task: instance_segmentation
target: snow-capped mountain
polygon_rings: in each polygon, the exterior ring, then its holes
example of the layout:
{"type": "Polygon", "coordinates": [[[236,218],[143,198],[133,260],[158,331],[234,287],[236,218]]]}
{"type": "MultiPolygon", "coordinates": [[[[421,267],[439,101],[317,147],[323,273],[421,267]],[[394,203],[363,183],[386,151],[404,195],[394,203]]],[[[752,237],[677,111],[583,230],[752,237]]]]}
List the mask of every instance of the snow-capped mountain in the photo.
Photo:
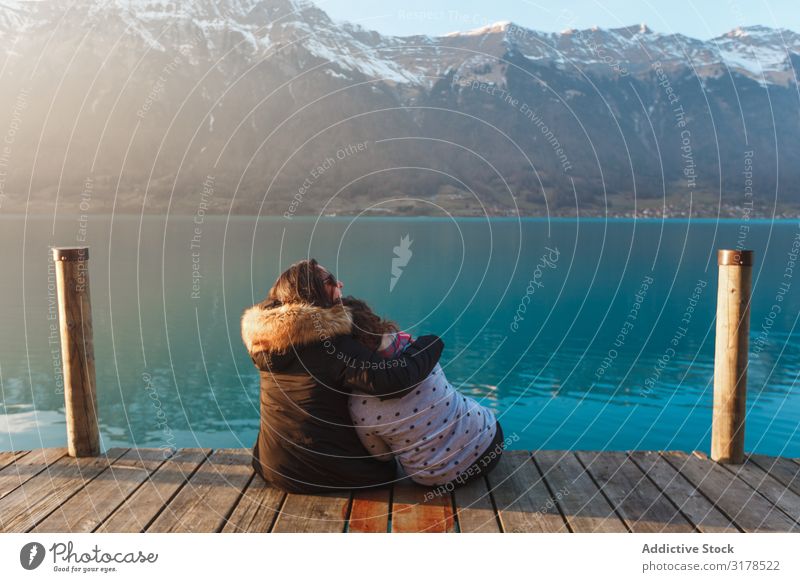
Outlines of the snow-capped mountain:
{"type": "Polygon", "coordinates": [[[602,74],[615,74],[617,65],[632,73],[647,73],[656,60],[668,68],[691,67],[701,76],[715,76],[728,69],[758,81],[787,83],[792,69],[790,61],[791,54],[800,54],[800,35],[788,30],[772,29],[761,26],[739,28],[723,36],[705,42],[679,34],[663,34],[655,32],[644,24],[609,30],[595,28],[584,30],[569,29],[558,33],[539,33],[506,21],[471,31],[449,35],[449,39],[474,39],[473,45],[500,44],[502,51],[521,54],[529,60],[554,63],[562,67],[602,74]]]}
{"type": "Polygon", "coordinates": [[[749,25],[707,41],[653,31],[643,23],[623,28],[539,32],[506,21],[442,36],[389,37],[356,25],[336,22],[307,0],[106,0],[69,2],[0,0],[0,132],[11,131],[11,147],[0,159],[0,209],[76,207],[88,181],[92,183],[92,210],[193,211],[204,179],[213,174],[216,186],[212,210],[283,213],[313,169],[348,144],[369,143],[359,155],[347,155],[313,180],[298,212],[343,211],[392,197],[430,198],[459,212],[540,212],[562,207],[606,207],[611,200],[703,195],[736,207],[746,201],[742,175],[745,152],[752,152],[753,176],[765,210],[779,191],[781,203],[800,200],[800,139],[797,66],[800,61],[800,35],[788,30],[749,25]]]}

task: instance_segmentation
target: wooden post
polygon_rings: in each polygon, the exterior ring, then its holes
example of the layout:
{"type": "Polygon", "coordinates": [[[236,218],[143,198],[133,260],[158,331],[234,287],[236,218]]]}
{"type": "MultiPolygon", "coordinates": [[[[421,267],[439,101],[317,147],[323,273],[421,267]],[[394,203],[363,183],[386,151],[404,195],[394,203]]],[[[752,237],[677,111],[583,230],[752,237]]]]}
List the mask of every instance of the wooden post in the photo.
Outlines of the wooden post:
{"type": "Polygon", "coordinates": [[[714,378],[714,389],[711,458],[719,463],[741,464],[744,460],[744,448],[750,305],[753,250],[718,250],[719,279],[717,307],[714,378]]]}
{"type": "Polygon", "coordinates": [[[71,457],[97,456],[100,452],[95,384],[96,383],[88,267],[88,247],[57,247],[52,249],[56,269],[61,346],[66,412],[68,451],[71,457]]]}

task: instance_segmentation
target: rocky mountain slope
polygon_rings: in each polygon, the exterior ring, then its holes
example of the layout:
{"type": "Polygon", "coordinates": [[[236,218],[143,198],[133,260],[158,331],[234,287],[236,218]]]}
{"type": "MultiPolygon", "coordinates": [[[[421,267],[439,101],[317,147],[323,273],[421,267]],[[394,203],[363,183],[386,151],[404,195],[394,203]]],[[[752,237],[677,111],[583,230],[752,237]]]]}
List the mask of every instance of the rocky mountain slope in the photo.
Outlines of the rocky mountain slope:
{"type": "Polygon", "coordinates": [[[800,99],[797,80],[800,34],[758,26],[740,28],[708,41],[651,31],[647,26],[540,33],[506,21],[442,37],[388,37],[351,24],[336,22],[305,0],[248,0],[202,1],[114,0],[70,3],[0,1],[0,211],[229,213],[294,215],[360,212],[563,215],[647,214],[740,215],[752,213],[768,216],[800,203],[800,99]]]}

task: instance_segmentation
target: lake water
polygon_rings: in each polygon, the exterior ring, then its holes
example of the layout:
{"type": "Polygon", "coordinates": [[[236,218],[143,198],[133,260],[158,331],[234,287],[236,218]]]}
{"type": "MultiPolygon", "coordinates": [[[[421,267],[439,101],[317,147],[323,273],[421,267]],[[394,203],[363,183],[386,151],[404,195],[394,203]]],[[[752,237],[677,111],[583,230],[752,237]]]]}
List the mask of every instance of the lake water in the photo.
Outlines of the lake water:
{"type": "Polygon", "coordinates": [[[452,383],[497,411],[507,435],[516,435],[515,449],[672,449],[709,451],[713,386],[714,323],[717,285],[716,249],[743,246],[754,250],[746,450],[773,455],[800,456],[800,395],[796,384],[800,361],[800,278],[787,271],[799,243],[800,222],[667,220],[370,219],[203,218],[103,217],[26,218],[3,216],[0,221],[4,268],[0,281],[0,450],[65,445],[64,398],[58,377],[59,343],[51,334],[53,289],[48,257],[51,244],[74,245],[85,235],[91,248],[90,267],[102,446],[251,447],[258,431],[258,377],[239,336],[241,310],[262,298],[281,269],[302,257],[315,256],[345,283],[345,292],[366,299],[380,312],[414,334],[439,333],[447,344],[442,362],[452,383]],[[410,258],[391,288],[393,250],[405,235],[410,238],[410,258]]]}

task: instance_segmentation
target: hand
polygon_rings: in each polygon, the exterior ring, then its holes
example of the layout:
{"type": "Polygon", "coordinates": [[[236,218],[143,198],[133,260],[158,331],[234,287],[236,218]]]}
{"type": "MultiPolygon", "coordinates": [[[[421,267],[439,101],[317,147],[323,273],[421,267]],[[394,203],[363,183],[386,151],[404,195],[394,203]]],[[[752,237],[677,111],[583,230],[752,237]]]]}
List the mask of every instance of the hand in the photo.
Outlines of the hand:
{"type": "Polygon", "coordinates": [[[418,337],[411,345],[419,352],[423,352],[430,355],[434,361],[438,361],[444,348],[444,344],[440,337],[433,335],[426,335],[418,337]]]}

